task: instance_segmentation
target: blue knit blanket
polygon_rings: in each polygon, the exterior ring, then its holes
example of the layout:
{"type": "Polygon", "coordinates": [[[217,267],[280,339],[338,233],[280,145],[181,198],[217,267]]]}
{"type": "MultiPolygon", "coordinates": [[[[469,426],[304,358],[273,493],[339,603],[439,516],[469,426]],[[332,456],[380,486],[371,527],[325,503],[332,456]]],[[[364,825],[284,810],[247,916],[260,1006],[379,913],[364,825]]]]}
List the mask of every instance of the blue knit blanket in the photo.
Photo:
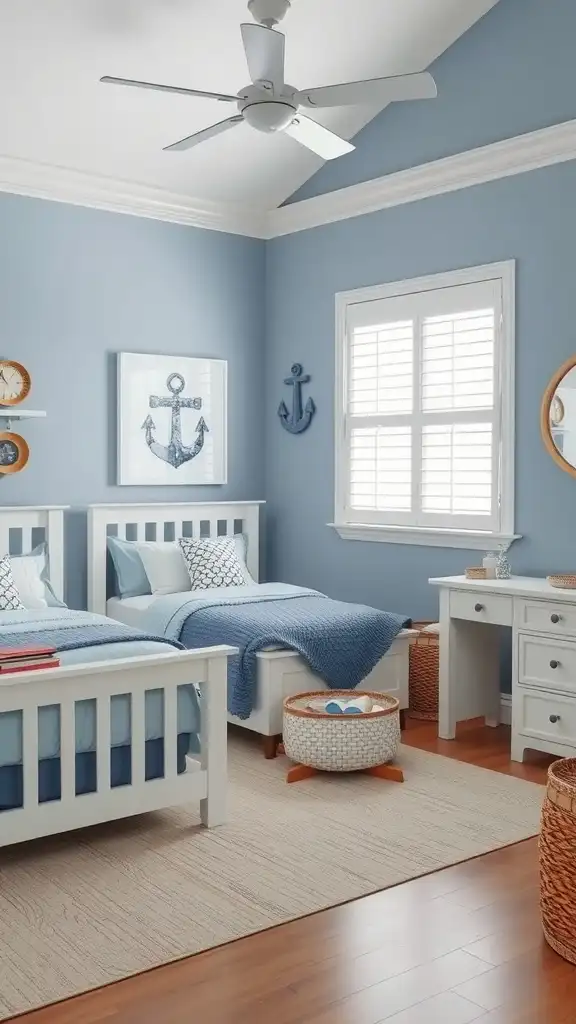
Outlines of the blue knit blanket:
{"type": "Polygon", "coordinates": [[[248,718],[254,706],[256,694],[256,653],[268,647],[275,646],[296,650],[329,686],[338,689],[353,689],[361,682],[388,650],[395,637],[411,621],[406,617],[363,606],[335,601],[312,590],[277,584],[229,588],[225,597],[220,590],[168,595],[157,599],[147,614],[146,626],[174,641],[181,641],[187,649],[226,643],[241,649],[239,656],[229,660],[228,687],[228,711],[241,719],[248,718]]]}
{"type": "Polygon", "coordinates": [[[6,648],[24,648],[37,645],[53,647],[58,652],[101,646],[111,644],[133,642],[138,643],[151,641],[182,649],[183,645],[176,640],[160,635],[150,634],[117,622],[107,617],[91,613],[59,608],[50,609],[3,612],[0,624],[0,646],[6,648]]]}

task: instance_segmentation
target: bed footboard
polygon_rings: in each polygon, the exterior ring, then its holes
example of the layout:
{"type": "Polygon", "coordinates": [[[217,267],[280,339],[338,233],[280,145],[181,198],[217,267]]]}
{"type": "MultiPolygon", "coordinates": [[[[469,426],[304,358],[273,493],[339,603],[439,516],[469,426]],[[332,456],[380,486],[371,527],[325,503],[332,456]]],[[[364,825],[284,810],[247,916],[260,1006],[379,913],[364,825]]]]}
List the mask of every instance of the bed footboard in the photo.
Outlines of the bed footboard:
{"type": "Polygon", "coordinates": [[[0,713],[17,711],[21,713],[23,798],[21,807],[0,811],[0,847],[36,838],[185,803],[200,801],[201,821],[210,828],[224,822],[226,815],[227,775],[227,658],[237,653],[236,648],[221,646],[194,650],[139,657],[0,676],[0,713]],[[59,707],[60,735],[60,799],[39,802],[39,708],[53,705],[59,707]],[[87,700],[96,702],[96,786],[93,792],[77,795],[76,768],[76,702],[87,700]],[[200,754],[186,757],[186,771],[178,772],[177,721],[178,686],[195,683],[200,689],[201,717],[200,754]],[[116,786],[111,785],[111,697],[127,694],[130,704],[130,783],[116,786]],[[146,780],[145,761],[146,730],[145,709],[146,690],[163,690],[164,744],[164,769],[162,777],[146,780]]]}

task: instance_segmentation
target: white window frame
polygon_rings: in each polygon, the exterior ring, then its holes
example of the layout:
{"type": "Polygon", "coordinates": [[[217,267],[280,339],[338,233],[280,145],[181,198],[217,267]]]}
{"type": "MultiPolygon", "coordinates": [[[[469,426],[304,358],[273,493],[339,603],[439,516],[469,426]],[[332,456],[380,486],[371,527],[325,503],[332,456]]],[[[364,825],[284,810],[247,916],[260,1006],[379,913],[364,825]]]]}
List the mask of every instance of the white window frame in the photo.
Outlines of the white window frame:
{"type": "Polygon", "coordinates": [[[343,539],[487,550],[492,547],[508,547],[518,536],[514,531],[515,367],[515,260],[511,260],[343,292],[336,293],[335,445],[335,522],[330,524],[343,539]],[[498,418],[498,522],[496,530],[489,530],[402,525],[400,512],[397,523],[352,521],[347,509],[347,492],[349,476],[349,434],[347,422],[347,386],[349,351],[348,308],[353,305],[463,285],[481,284],[487,282],[499,282],[501,290],[501,322],[497,326],[499,341],[496,352],[495,383],[496,387],[495,400],[498,418]]]}

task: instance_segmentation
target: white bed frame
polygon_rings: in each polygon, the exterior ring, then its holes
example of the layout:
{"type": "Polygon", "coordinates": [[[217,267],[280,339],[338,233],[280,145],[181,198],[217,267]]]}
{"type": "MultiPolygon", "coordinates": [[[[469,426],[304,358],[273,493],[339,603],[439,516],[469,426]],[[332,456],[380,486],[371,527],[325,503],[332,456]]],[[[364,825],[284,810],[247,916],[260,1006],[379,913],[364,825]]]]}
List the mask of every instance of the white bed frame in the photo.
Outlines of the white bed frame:
{"type": "MultiPolygon", "coordinates": [[[[203,536],[233,535],[239,525],[247,538],[247,566],[254,580],[259,580],[259,511],[264,502],[223,502],[211,503],[133,504],[91,505],[88,512],[88,608],[95,612],[106,614],[106,587],[107,535],[114,531],[121,537],[144,540],[151,525],[158,540],[164,539],[166,525],[170,526],[176,538],[182,535],[184,524],[196,536],[203,536]]],[[[255,707],[247,721],[228,714],[229,722],[252,730],[264,736],[264,749],[266,757],[274,757],[282,731],[283,701],[285,697],[310,690],[328,689],[326,684],[315,674],[297,652],[289,650],[261,652],[257,654],[257,695],[255,707]]],[[[395,640],[390,649],[362,683],[366,688],[397,696],[402,713],[408,706],[409,646],[416,634],[414,630],[405,630],[395,640]]]]}
{"type": "MultiPolygon", "coordinates": [[[[0,712],[21,711],[24,797],[22,808],[0,812],[0,847],[18,842],[199,800],[202,823],[210,828],[224,822],[226,814],[227,771],[226,744],[226,688],[228,656],[237,652],[234,648],[223,646],[191,651],[160,654],[0,676],[0,712]],[[53,704],[60,706],[61,799],[38,803],[38,708],[53,704]],[[75,796],[75,701],[95,699],[97,732],[96,749],[97,779],[96,792],[75,796]],[[131,702],[131,785],[110,787],[110,697],[129,693],[131,702]],[[178,775],[176,750],[178,685],[195,683],[201,687],[201,755],[187,758],[187,771],[178,775]],[[159,687],[164,693],[164,778],[145,781],[145,692],[159,687]]],[[[60,599],[63,592],[63,507],[5,507],[0,508],[0,552],[20,553],[10,549],[11,531],[21,531],[20,552],[32,550],[33,530],[42,530],[48,545],[52,586],[60,599]]]]}

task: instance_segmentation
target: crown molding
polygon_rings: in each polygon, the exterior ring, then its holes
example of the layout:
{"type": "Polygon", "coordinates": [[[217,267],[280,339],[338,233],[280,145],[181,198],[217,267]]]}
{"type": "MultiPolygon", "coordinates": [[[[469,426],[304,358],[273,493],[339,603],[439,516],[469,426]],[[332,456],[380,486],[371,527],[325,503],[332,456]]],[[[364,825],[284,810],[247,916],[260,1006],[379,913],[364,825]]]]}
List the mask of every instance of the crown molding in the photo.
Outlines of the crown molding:
{"type": "Polygon", "coordinates": [[[489,182],[501,178],[576,159],[576,120],[572,120],[397,172],[282,207],[270,212],[267,217],[268,238],[294,233],[407,203],[489,182]]]}
{"type": "Polygon", "coordinates": [[[190,197],[149,186],[22,159],[0,155],[0,191],[98,209],[229,233],[259,238],[267,237],[266,213],[242,204],[226,204],[190,197]]]}
{"type": "Polygon", "coordinates": [[[485,183],[498,179],[576,159],[576,119],[407,169],[269,211],[259,210],[245,204],[216,202],[187,196],[140,184],[8,156],[0,156],[0,191],[137,216],[262,239],[270,239],[485,183]]]}

